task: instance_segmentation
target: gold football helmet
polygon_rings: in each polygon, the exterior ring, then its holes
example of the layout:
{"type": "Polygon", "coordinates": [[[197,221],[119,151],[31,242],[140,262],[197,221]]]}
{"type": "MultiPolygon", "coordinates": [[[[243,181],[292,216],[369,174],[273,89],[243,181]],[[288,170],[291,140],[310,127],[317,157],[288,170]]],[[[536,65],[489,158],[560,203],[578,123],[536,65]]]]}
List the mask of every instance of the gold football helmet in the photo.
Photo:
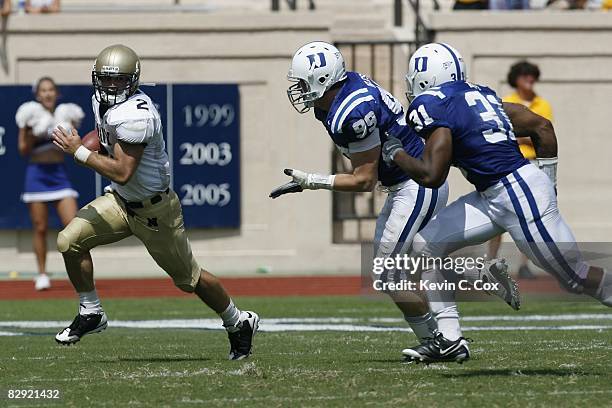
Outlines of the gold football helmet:
{"type": "Polygon", "coordinates": [[[139,83],[140,71],[140,61],[138,55],[130,48],[120,44],[112,45],[102,50],[96,58],[92,71],[92,81],[95,91],[95,96],[99,103],[111,106],[124,102],[137,91],[139,83]]]}

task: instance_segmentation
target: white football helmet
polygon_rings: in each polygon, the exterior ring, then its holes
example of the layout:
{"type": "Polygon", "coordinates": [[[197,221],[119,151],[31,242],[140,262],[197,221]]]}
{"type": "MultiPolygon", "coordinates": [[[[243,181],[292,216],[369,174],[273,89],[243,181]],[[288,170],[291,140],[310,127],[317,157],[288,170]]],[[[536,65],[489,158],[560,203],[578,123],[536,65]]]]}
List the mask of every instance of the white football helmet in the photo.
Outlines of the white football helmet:
{"type": "Polygon", "coordinates": [[[439,86],[447,82],[456,81],[465,81],[467,78],[467,73],[464,61],[460,53],[448,44],[440,43],[431,43],[422,46],[413,54],[410,60],[408,72],[405,78],[407,85],[407,97],[410,102],[420,94],[433,87],[439,86]]]}
{"type": "Polygon", "coordinates": [[[298,112],[303,113],[307,112],[313,106],[313,102],[322,97],[323,94],[336,83],[346,78],[345,61],[339,50],[334,46],[328,43],[319,41],[315,41],[302,46],[294,55],[290,69],[288,73],[288,80],[295,83],[288,88],[287,92],[290,102],[298,112]]]}

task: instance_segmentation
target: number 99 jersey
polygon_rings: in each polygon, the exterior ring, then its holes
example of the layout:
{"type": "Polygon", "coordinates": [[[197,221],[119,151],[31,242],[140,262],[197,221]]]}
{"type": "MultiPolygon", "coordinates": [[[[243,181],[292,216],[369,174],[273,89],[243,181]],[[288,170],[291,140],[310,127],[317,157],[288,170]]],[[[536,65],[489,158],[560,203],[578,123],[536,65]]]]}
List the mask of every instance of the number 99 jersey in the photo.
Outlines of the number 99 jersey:
{"type": "Polygon", "coordinates": [[[503,108],[502,102],[489,87],[479,86],[462,81],[454,81],[430,89],[413,100],[408,111],[408,119],[411,125],[421,136],[426,137],[433,130],[440,127],[449,128],[452,134],[452,164],[460,168],[467,179],[478,191],[482,191],[495,184],[501,179],[529,162],[523,156],[518,147],[511,122],[503,108]]]}
{"type": "MultiPolygon", "coordinates": [[[[388,136],[393,136],[401,140],[407,153],[415,157],[421,157],[424,146],[422,139],[407,125],[402,105],[388,92],[379,86],[372,80],[355,72],[347,72],[347,77],[342,87],[336,95],[328,112],[315,108],[315,117],[322,122],[338,149],[346,156],[350,158],[351,154],[368,151],[379,146],[386,141],[388,136]]],[[[378,167],[378,173],[379,181],[385,186],[392,186],[409,179],[408,175],[395,165],[387,165],[380,156],[378,167]]]]}

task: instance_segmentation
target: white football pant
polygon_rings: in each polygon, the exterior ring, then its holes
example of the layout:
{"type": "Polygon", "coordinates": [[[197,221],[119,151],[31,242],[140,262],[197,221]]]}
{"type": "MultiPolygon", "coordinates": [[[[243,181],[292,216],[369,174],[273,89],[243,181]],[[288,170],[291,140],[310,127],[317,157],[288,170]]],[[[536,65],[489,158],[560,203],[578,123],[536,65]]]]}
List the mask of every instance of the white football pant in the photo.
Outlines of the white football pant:
{"type": "MultiPolygon", "coordinates": [[[[572,292],[581,293],[589,267],[583,260],[571,231],[559,212],[555,189],[549,178],[533,164],[527,164],[505,177],[498,183],[482,192],[475,191],[461,197],[440,211],[414,239],[413,244],[414,255],[422,255],[436,257],[443,257],[464,247],[483,243],[505,231],[509,232],[519,249],[537,265],[557,278],[562,285],[572,292]]],[[[454,297],[448,300],[448,293],[430,300],[432,311],[438,319],[447,317],[453,319],[458,318],[454,297]]],[[[431,272],[439,278],[443,275],[438,271],[422,271],[425,276],[432,276],[431,272]]]]}

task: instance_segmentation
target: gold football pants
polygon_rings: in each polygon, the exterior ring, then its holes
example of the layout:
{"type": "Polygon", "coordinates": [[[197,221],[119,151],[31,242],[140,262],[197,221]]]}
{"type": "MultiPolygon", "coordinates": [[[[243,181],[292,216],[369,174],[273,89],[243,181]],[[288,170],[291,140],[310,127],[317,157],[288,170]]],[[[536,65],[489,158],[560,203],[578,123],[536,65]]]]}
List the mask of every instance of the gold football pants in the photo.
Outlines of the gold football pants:
{"type": "Polygon", "coordinates": [[[160,267],[171,277],[178,288],[187,292],[194,291],[200,276],[200,267],[193,256],[190,244],[185,231],[180,201],[176,193],[170,189],[168,193],[160,193],[161,201],[152,204],[150,200],[143,201],[143,208],[128,208],[123,200],[115,193],[108,192],[92,201],[80,210],[72,221],[59,233],[57,243],[59,252],[68,255],[76,255],[83,254],[95,247],[119,241],[134,234],[144,244],[149,253],[160,267]]]}

